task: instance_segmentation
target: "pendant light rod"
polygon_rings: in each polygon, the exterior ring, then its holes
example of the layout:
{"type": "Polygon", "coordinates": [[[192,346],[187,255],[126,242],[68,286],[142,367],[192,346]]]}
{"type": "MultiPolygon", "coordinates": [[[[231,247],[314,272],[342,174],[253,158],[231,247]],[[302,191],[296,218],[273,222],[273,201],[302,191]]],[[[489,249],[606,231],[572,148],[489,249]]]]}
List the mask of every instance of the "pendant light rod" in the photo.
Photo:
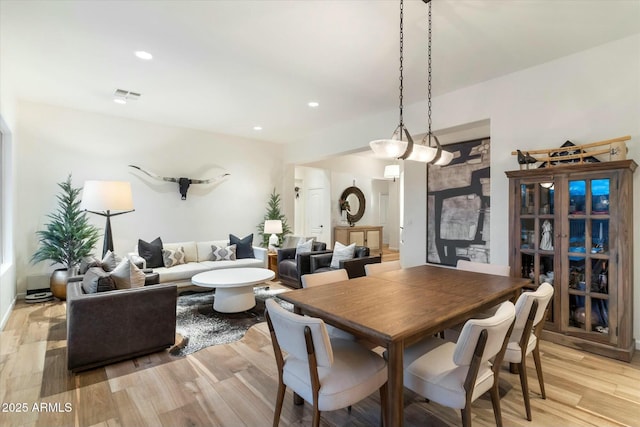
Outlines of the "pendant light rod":
{"type": "Polygon", "coordinates": [[[407,146],[405,152],[397,158],[403,160],[409,157],[413,149],[414,142],[409,132],[404,125],[403,120],[403,57],[404,35],[403,27],[404,5],[403,0],[400,0],[400,41],[399,50],[400,54],[399,59],[399,83],[400,81],[399,90],[399,138],[402,142],[404,132],[407,139],[407,146]]]}
{"type": "Polygon", "coordinates": [[[427,146],[431,147],[432,136],[436,144],[436,152],[434,157],[428,164],[433,164],[440,160],[442,153],[442,149],[438,139],[432,132],[432,7],[431,0],[423,0],[428,6],[428,34],[427,55],[428,59],[427,86],[428,111],[427,118],[428,119],[427,146]]]}

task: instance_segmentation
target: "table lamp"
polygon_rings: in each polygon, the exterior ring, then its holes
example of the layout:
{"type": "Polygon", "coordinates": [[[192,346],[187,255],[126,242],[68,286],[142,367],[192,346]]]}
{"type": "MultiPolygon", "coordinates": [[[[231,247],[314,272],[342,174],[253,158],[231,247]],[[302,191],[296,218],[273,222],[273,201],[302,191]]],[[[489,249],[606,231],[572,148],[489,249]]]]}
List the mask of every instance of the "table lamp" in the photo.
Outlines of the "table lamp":
{"type": "Polygon", "coordinates": [[[83,191],[81,207],[88,212],[107,217],[106,221],[102,257],[106,254],[107,250],[113,251],[113,241],[111,229],[110,217],[115,216],[134,211],[133,206],[131,186],[129,182],[115,181],[85,181],[83,191]]]}
{"type": "Polygon", "coordinates": [[[264,229],[264,234],[272,234],[269,238],[269,251],[275,251],[275,247],[279,246],[279,239],[277,235],[278,234],[283,232],[282,225],[282,220],[265,220],[264,229]]]}

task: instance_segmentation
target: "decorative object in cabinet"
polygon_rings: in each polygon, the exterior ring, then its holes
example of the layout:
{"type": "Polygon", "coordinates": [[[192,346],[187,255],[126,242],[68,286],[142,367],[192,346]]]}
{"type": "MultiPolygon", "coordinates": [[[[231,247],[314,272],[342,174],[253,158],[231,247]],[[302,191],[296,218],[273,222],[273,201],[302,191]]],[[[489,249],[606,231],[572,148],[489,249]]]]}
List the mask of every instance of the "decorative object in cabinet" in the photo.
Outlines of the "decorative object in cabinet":
{"type": "Polygon", "coordinates": [[[543,281],[554,285],[555,292],[543,333],[543,339],[625,361],[631,361],[635,347],[633,334],[633,173],[638,166],[632,159],[598,163],[555,165],[555,167],[508,171],[510,197],[509,250],[511,275],[531,279],[530,289],[536,289],[543,281]]]}

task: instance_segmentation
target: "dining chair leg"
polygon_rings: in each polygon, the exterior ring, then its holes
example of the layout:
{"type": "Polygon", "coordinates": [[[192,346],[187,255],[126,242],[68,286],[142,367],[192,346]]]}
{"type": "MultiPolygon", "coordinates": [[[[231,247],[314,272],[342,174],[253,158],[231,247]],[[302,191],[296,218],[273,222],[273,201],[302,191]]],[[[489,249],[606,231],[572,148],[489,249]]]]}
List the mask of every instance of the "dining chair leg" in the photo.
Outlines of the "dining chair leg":
{"type": "Polygon", "coordinates": [[[518,367],[523,396],[525,407],[527,420],[530,421],[532,420],[529,396],[527,375],[526,370],[526,361],[525,363],[526,358],[522,356],[522,360],[518,367]]]}
{"type": "Polygon", "coordinates": [[[497,382],[490,390],[491,399],[495,418],[497,427],[502,427],[502,420],[500,402],[499,388],[497,382]]]}
{"type": "Polygon", "coordinates": [[[467,404],[465,408],[461,409],[462,423],[463,427],[471,427],[471,408],[469,404],[467,404]]]}
{"type": "Polygon", "coordinates": [[[379,388],[380,394],[381,416],[380,423],[380,427],[384,427],[386,422],[387,416],[387,400],[388,402],[387,395],[387,384],[386,382],[379,388]]]}
{"type": "Polygon", "coordinates": [[[320,423],[320,412],[317,405],[318,405],[316,400],[313,406],[313,419],[312,426],[315,427],[319,427],[320,423]]]}
{"type": "Polygon", "coordinates": [[[274,414],[273,427],[278,427],[280,418],[284,399],[286,387],[283,383],[279,383],[277,394],[276,406],[274,414]]]}
{"type": "Polygon", "coordinates": [[[546,395],[544,385],[543,374],[541,365],[541,361],[538,344],[537,344],[533,351],[533,356],[540,388],[542,398],[546,400],[546,395]]]}

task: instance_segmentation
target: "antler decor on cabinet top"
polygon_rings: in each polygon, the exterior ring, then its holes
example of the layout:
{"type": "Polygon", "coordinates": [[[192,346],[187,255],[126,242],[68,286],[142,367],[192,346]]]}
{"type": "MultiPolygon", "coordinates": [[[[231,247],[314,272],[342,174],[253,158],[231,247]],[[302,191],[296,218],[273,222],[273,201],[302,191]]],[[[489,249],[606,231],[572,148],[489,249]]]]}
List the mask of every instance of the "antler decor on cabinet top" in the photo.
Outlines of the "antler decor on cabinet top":
{"type": "Polygon", "coordinates": [[[512,151],[511,155],[517,155],[521,170],[524,164],[528,170],[530,164],[541,163],[541,167],[550,167],[559,166],[568,163],[583,163],[600,162],[622,160],[626,159],[628,149],[625,142],[631,140],[631,135],[585,144],[575,145],[569,140],[559,148],[533,150],[525,151],[524,153],[520,150],[512,151]]]}
{"type": "Polygon", "coordinates": [[[147,171],[140,167],[135,165],[128,165],[128,166],[139,170],[152,178],[157,179],[163,181],[171,182],[175,182],[179,184],[179,191],[181,195],[181,200],[186,200],[187,196],[187,192],[191,184],[206,184],[215,183],[230,175],[229,173],[225,173],[214,178],[206,179],[194,179],[182,177],[178,178],[172,177],[163,177],[148,171],[147,171]]]}

